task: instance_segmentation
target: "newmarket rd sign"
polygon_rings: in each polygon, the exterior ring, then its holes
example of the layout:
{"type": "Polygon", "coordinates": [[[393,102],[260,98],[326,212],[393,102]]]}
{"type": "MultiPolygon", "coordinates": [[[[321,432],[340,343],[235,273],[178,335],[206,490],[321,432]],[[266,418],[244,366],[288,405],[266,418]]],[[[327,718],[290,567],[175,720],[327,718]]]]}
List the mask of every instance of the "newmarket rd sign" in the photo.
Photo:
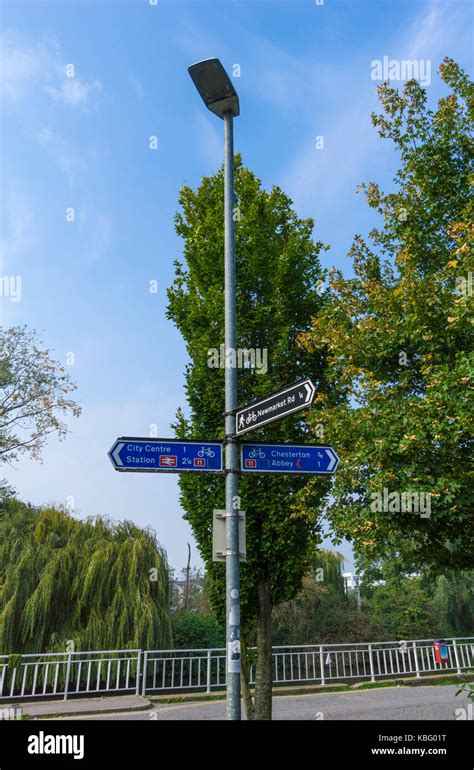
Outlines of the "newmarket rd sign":
{"type": "Polygon", "coordinates": [[[223,459],[222,445],[218,442],[183,441],[170,439],[155,439],[122,437],[117,439],[108,454],[116,471],[161,472],[175,473],[192,472],[220,472],[223,468],[223,459]]]}
{"type": "Polygon", "coordinates": [[[339,458],[334,450],[329,446],[303,445],[243,444],[241,455],[241,470],[246,472],[267,473],[302,474],[313,474],[330,475],[334,474],[339,463],[339,458]]]}
{"type": "Polygon", "coordinates": [[[236,435],[240,435],[287,416],[295,412],[310,407],[317,389],[309,378],[292,385],[252,404],[236,412],[236,435]]]}

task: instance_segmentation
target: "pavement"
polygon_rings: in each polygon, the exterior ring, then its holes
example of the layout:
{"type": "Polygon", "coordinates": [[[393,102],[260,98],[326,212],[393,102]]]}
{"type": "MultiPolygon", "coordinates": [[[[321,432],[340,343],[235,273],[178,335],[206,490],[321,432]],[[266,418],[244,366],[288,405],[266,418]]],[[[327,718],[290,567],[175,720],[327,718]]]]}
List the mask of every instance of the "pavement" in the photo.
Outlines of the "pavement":
{"type": "MultiPolygon", "coordinates": [[[[273,720],[454,720],[463,715],[456,711],[465,709],[464,718],[472,718],[472,703],[470,709],[466,694],[456,697],[457,685],[409,687],[404,686],[366,690],[273,697],[273,720]]],[[[32,719],[43,719],[49,716],[61,720],[75,719],[112,720],[218,720],[226,718],[226,705],[224,700],[204,702],[167,704],[153,703],[142,697],[133,695],[70,701],[20,704],[23,710],[32,719]],[[93,708],[98,713],[86,714],[93,708]]],[[[245,719],[245,708],[241,710],[245,719]]]]}
{"type": "MultiPolygon", "coordinates": [[[[123,695],[94,698],[59,700],[33,701],[14,704],[22,710],[22,714],[32,719],[39,719],[56,716],[75,717],[81,718],[87,715],[118,713],[126,713],[132,711],[140,711],[151,707],[151,702],[143,697],[135,695],[123,695]]],[[[7,703],[3,708],[12,708],[13,703],[7,703]]]]}

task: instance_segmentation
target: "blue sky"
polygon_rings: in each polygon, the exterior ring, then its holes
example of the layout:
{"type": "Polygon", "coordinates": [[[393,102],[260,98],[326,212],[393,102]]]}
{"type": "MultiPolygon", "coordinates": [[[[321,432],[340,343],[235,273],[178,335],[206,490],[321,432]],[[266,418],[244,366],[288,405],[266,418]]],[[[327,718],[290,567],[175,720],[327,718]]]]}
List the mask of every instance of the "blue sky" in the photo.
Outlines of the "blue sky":
{"type": "MultiPolygon", "coordinates": [[[[173,280],[173,262],[183,251],[172,224],[182,183],[196,184],[219,166],[222,156],[222,122],[203,107],[186,70],[190,63],[217,55],[230,73],[239,64],[241,76],[235,79],[242,111],[235,125],[235,147],[267,188],[278,183],[291,197],[299,214],[316,219],[315,235],[330,245],[322,264],[352,270],[346,255],[355,233],[367,234],[376,219],[355,187],[363,181],[375,180],[389,190],[397,161],[391,146],[379,139],[369,119],[378,102],[370,62],[384,58],[430,61],[429,97],[432,104],[445,92],[435,73],[444,56],[449,55],[470,70],[471,4],[462,0],[329,0],[318,6],[313,0],[159,0],[155,6],[144,0],[2,2],[2,88],[1,149],[2,171],[1,276],[21,276],[21,300],[0,296],[3,325],[25,324],[40,331],[45,343],[62,363],[75,359],[68,372],[76,382],[83,413],[64,442],[50,441],[41,464],[24,458],[5,473],[22,498],[37,503],[70,501],[77,515],[106,514],[154,527],[174,567],[183,567],[192,533],[182,518],[176,476],[114,473],[106,454],[117,435],[148,435],[150,425],[157,424],[159,436],[171,436],[170,424],[178,406],[185,406],[184,384],[185,348],[177,331],[165,317],[166,289],[173,280]],[[149,149],[149,136],[158,136],[158,150],[149,149]],[[324,137],[324,149],[315,149],[316,136],[324,137]],[[74,208],[74,223],[65,220],[68,208],[74,208]],[[157,294],[148,292],[151,280],[157,280],[157,294]],[[73,64],[75,77],[66,77],[66,67],[73,64]]],[[[200,561],[193,546],[193,563],[200,561]]]]}

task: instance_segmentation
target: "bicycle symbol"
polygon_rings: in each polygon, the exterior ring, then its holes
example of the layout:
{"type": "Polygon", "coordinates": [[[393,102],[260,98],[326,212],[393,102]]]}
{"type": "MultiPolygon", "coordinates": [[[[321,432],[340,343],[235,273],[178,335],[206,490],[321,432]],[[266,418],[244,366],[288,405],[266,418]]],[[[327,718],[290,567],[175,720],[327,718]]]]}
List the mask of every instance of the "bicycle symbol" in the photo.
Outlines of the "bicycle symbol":
{"type": "Polygon", "coordinates": [[[197,454],[199,458],[203,458],[205,456],[209,456],[207,457],[211,458],[215,456],[215,452],[209,447],[208,448],[202,447],[202,448],[197,454]]]}
{"type": "Polygon", "coordinates": [[[256,448],[255,448],[249,452],[249,458],[254,458],[258,457],[259,459],[263,459],[265,458],[265,454],[261,449],[260,447],[256,448]]]}

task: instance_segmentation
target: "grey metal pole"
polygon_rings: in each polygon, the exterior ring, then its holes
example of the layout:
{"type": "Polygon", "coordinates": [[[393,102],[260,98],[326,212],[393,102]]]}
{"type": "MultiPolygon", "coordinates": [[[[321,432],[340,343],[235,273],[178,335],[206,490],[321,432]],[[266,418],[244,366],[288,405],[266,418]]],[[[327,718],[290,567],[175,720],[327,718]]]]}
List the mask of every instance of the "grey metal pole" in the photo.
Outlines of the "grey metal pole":
{"type": "Polygon", "coordinates": [[[240,592],[238,476],[238,446],[235,434],[235,412],[237,405],[236,312],[236,290],[233,211],[234,205],[234,164],[233,141],[233,114],[227,111],[224,115],[224,228],[225,292],[225,351],[234,351],[234,354],[226,355],[225,382],[225,429],[227,442],[226,447],[226,602],[227,680],[227,717],[231,720],[241,720],[240,673],[241,669],[240,650],[240,592]],[[228,365],[230,359],[232,366],[228,365]]]}

